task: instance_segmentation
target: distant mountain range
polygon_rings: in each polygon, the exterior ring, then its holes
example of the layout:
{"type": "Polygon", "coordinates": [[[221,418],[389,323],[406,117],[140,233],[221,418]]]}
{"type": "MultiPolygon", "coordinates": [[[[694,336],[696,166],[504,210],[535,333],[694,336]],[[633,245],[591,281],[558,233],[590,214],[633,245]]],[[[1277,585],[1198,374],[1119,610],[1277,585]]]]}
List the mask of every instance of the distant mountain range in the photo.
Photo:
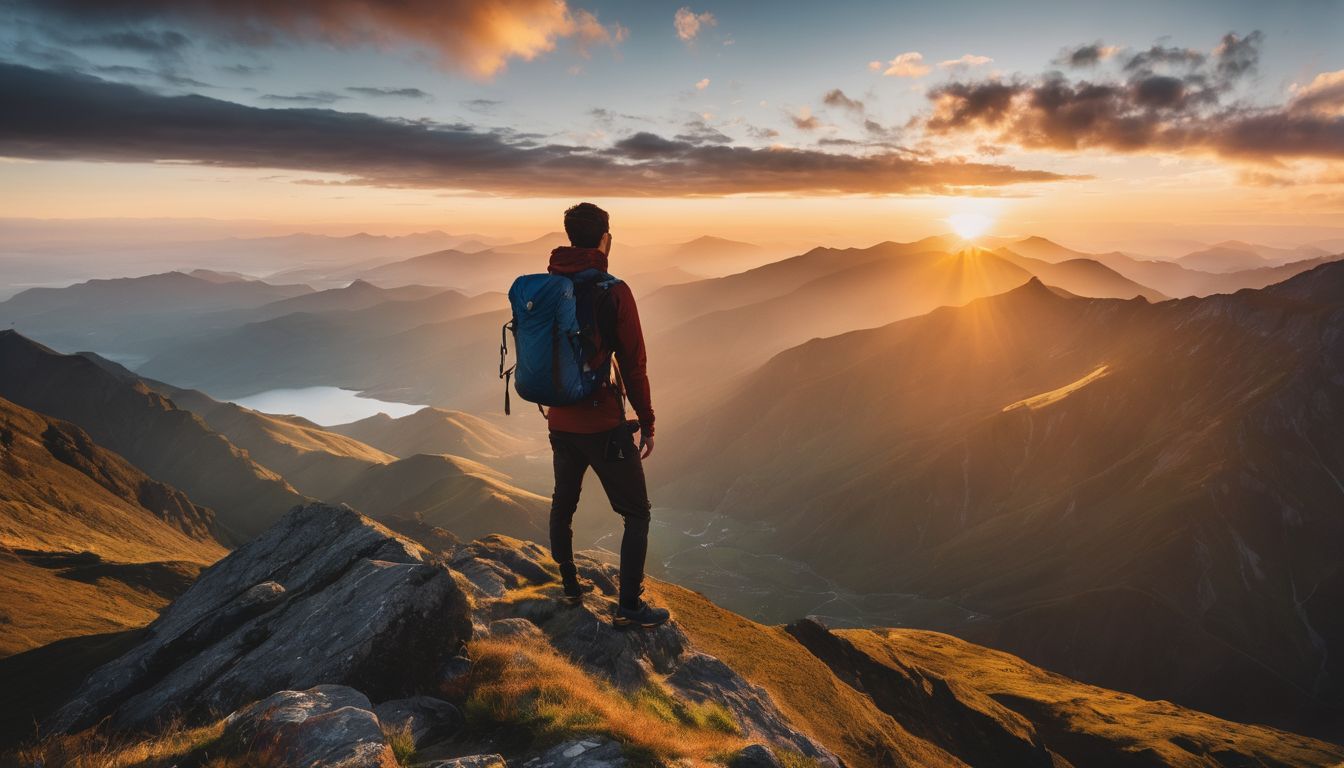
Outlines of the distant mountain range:
{"type": "Polygon", "coordinates": [[[1344,263],[1324,265],[1266,290],[1159,303],[1073,297],[1032,281],[1006,293],[878,328],[811,341],[781,354],[736,385],[734,394],[668,426],[661,461],[651,466],[661,503],[717,510],[738,518],[770,522],[775,547],[854,588],[945,598],[984,618],[951,629],[1086,681],[1174,700],[1237,718],[1332,720],[1344,701],[1338,660],[1344,637],[1334,606],[1344,597],[1344,570],[1336,554],[1344,535],[1344,441],[1344,263]]]}
{"type": "MultiPolygon", "coordinates": [[[[665,586],[696,642],[791,702],[781,710],[851,757],[931,755],[943,764],[992,760],[965,730],[979,727],[1028,764],[1073,750],[1104,765],[1128,743],[1154,762],[1177,763],[1184,743],[1211,755],[1221,734],[1238,733],[1240,754],[1273,754],[1273,733],[1219,722],[1181,707],[1338,738],[1344,731],[1344,626],[1335,607],[1344,599],[1344,441],[1344,261],[1255,252],[1267,266],[1220,275],[1118,254],[1083,254],[1037,237],[966,249],[946,237],[856,249],[821,249],[718,277],[670,285],[640,296],[662,423],[657,457],[648,464],[655,505],[712,512],[755,525],[759,556],[780,555],[854,592],[913,595],[960,609],[935,615],[912,610],[908,623],[956,632],[964,641],[908,631],[826,631],[813,622],[763,628],[665,586]],[[1191,298],[1207,287],[1277,279],[1270,287],[1191,298]],[[1148,718],[1144,739],[1117,727],[1128,717],[1148,718]],[[807,692],[787,674],[805,669],[824,695],[807,692]],[[1177,703],[1148,702],[1086,683],[1177,703]]],[[[147,620],[223,550],[258,535],[294,506],[314,499],[347,504],[442,553],[462,552],[459,541],[497,533],[544,540],[546,511],[544,447],[530,436],[479,414],[498,407],[497,344],[508,312],[500,292],[473,295],[436,285],[269,286],[240,274],[197,271],[23,294],[0,307],[15,324],[67,342],[127,343],[154,356],[135,370],[94,354],[62,354],[15,331],[0,331],[0,580],[12,596],[0,609],[52,596],[8,646],[11,652],[70,635],[112,630],[147,620]],[[400,419],[378,417],[332,428],[215,399],[281,386],[340,385],[434,406],[400,419]],[[81,336],[80,319],[102,326],[81,336]]],[[[445,259],[483,280],[499,265],[458,250],[445,259]]],[[[722,257],[754,260],[760,252],[722,243],[722,257]]],[[[516,568],[529,549],[496,543],[516,568]]],[[[1297,740],[1291,754],[1318,754],[1315,744],[1297,740]]],[[[561,616],[547,638],[572,629],[561,616]]]]}

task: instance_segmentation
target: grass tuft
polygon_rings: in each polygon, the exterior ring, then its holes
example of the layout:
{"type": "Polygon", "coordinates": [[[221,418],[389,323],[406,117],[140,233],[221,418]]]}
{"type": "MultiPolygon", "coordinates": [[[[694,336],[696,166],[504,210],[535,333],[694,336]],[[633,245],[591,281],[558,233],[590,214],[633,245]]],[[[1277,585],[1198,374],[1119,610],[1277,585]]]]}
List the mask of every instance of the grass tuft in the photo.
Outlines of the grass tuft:
{"type": "Polygon", "coordinates": [[[414,737],[409,724],[404,724],[398,728],[384,727],[383,732],[398,764],[403,766],[413,764],[416,758],[416,747],[414,737]]]}
{"type": "Polygon", "coordinates": [[[185,763],[199,765],[203,768],[242,768],[253,763],[210,755],[223,733],[223,721],[208,726],[189,728],[174,720],[152,736],[137,736],[113,733],[102,727],[96,727],[74,734],[52,734],[21,747],[10,755],[0,756],[0,764],[11,764],[49,768],[167,768],[185,763]]]}
{"type": "Polygon", "coordinates": [[[593,677],[543,643],[523,638],[478,640],[470,646],[473,662],[471,692],[463,709],[470,729],[482,734],[489,733],[520,750],[541,748],[589,734],[604,735],[622,744],[628,758],[637,763],[684,760],[695,763],[722,762],[721,757],[745,746],[728,711],[711,703],[687,703],[676,699],[663,688],[651,684],[632,696],[625,695],[606,682],[593,677]]]}

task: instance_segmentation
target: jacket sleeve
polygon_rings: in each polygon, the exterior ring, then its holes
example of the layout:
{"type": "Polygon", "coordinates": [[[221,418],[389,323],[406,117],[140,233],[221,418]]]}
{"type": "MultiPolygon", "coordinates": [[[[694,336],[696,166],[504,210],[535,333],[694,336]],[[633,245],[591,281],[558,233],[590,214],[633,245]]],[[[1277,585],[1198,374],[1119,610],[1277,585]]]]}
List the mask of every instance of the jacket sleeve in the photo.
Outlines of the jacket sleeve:
{"type": "Polygon", "coordinates": [[[626,284],[621,283],[613,288],[613,296],[616,300],[616,331],[617,337],[614,351],[629,402],[635,411],[643,431],[652,436],[654,428],[654,412],[651,403],[645,344],[637,308],[632,292],[626,284]]]}

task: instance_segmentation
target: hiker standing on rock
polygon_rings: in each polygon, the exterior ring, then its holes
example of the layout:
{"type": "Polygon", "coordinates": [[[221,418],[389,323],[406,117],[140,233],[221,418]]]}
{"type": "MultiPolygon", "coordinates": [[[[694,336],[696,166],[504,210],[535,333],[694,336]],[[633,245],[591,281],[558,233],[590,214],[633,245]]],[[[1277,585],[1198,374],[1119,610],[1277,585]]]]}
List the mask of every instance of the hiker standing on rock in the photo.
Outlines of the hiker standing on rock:
{"type": "Polygon", "coordinates": [[[512,376],[518,396],[544,407],[556,476],[550,518],[551,552],[561,571],[565,601],[577,605],[583,600],[573,556],[572,522],[587,469],[592,466],[614,510],[625,519],[620,552],[619,602],[613,621],[617,625],[658,626],[669,619],[669,611],[648,605],[642,598],[650,514],[650,506],[642,463],[654,449],[654,413],[651,405],[644,340],[633,294],[627,285],[607,272],[611,241],[608,212],[586,201],[565,210],[564,227],[572,245],[553,249],[546,274],[519,276],[508,293],[513,312],[502,346],[500,374],[505,380],[505,410],[509,411],[508,380],[512,376]],[[512,330],[518,360],[514,368],[504,369],[507,335],[512,330]],[[627,398],[638,420],[627,420],[625,405],[627,398]],[[641,434],[637,447],[633,435],[641,434]]]}

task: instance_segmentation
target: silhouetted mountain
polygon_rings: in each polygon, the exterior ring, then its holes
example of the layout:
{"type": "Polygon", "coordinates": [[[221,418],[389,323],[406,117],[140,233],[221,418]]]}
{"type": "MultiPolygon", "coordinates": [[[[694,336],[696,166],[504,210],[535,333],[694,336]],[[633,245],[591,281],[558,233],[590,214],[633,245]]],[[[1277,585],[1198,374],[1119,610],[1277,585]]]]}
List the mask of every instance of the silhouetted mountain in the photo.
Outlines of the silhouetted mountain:
{"type": "MultiPolygon", "coordinates": [[[[1342,258],[1344,254],[1330,256],[1317,249],[1283,250],[1284,254],[1295,254],[1298,258],[1276,266],[1265,261],[1248,261],[1254,268],[1228,272],[1201,271],[1184,262],[1142,259],[1118,252],[1091,254],[1072,250],[1040,237],[1032,237],[1005,245],[1008,249],[1047,261],[1061,261],[1084,258],[1102,263],[1121,275],[1170,296],[1205,296],[1217,293],[1233,293],[1244,288],[1262,288],[1306,271],[1324,263],[1342,258]]],[[[1082,295],[1098,295],[1080,291],[1073,291],[1082,295]]],[[[1246,248],[1257,247],[1240,244],[1246,248]]]]}
{"type": "MultiPolygon", "coordinates": [[[[771,260],[773,254],[770,250],[754,244],[706,235],[667,248],[657,255],[657,261],[687,270],[692,273],[707,275],[724,275],[736,273],[759,266],[771,260]]],[[[615,251],[616,258],[621,257],[621,251],[615,251]]]]}
{"type": "Polygon", "coordinates": [[[1230,242],[1218,244],[1206,249],[1190,253],[1180,258],[1178,263],[1189,268],[1212,273],[1228,273],[1270,266],[1273,265],[1245,243],[1230,242]]]}
{"type": "Polygon", "coordinates": [[[34,288],[22,292],[0,304],[0,323],[42,342],[68,350],[95,348],[107,353],[140,352],[157,342],[204,331],[219,325],[218,313],[254,309],[265,304],[313,292],[307,285],[273,285],[258,281],[223,281],[171,272],[143,277],[88,281],[64,288],[34,288]]]}
{"type": "Polygon", "coordinates": [[[1333,607],[1344,597],[1344,577],[1335,555],[1344,536],[1338,477],[1344,476],[1344,347],[1344,264],[1328,264],[1268,289],[1157,304],[1060,296],[1035,280],[1006,294],[885,326],[806,343],[773,359],[739,387],[738,394],[668,433],[654,471],[664,502],[770,522],[776,547],[850,586],[944,598],[983,616],[953,629],[1080,679],[1258,721],[1338,725],[1344,676],[1338,666],[1344,631],[1333,607]]]}
{"type": "Polygon", "coordinates": [[[395,288],[385,289],[361,280],[355,280],[345,287],[325,290],[271,303],[257,309],[255,314],[248,319],[252,321],[301,312],[313,313],[360,310],[388,301],[411,301],[428,298],[443,292],[442,288],[417,285],[407,285],[395,288]]]}
{"type": "Polygon", "coordinates": [[[200,419],[142,383],[124,378],[84,357],[59,354],[14,332],[0,330],[0,396],[22,406],[78,425],[99,445],[117,452],[149,476],[185,490],[194,500],[215,510],[218,523],[234,544],[263,530],[284,510],[306,499],[275,473],[260,466],[224,436],[212,430],[200,419]]]}
{"type": "Polygon", "coordinates": [[[213,537],[214,513],[191,502],[184,493],[146,476],[119,456],[96,445],[88,434],[73,424],[53,419],[0,398],[0,586],[0,657],[67,637],[140,626],[153,618],[159,608],[185,588],[197,571],[225,553],[213,537]]]}
{"type": "Polygon", "coordinates": [[[1062,288],[1076,295],[1100,298],[1119,298],[1126,299],[1140,296],[1152,302],[1162,301],[1170,297],[1127,278],[1096,260],[1088,258],[1076,258],[1053,262],[1021,256],[1008,248],[994,249],[995,254],[1033,274],[1047,284],[1062,288]]]}
{"type": "Polygon", "coordinates": [[[417,386],[425,380],[408,381],[397,377],[398,372],[415,367],[442,372],[446,382],[455,371],[469,375],[488,373],[491,353],[497,365],[500,318],[490,330],[466,319],[507,306],[507,301],[500,293],[468,297],[454,291],[443,291],[421,300],[383,302],[361,310],[296,313],[261,322],[249,323],[216,336],[171,347],[138,368],[145,375],[186,386],[205,389],[221,397],[241,397],[274,388],[316,385],[327,385],[361,389],[406,387],[413,393],[391,398],[406,402],[426,402],[417,386]],[[494,349],[470,358],[458,358],[460,365],[445,366],[449,353],[461,345],[494,349]],[[458,321],[469,327],[457,332],[452,328],[458,321]]]}
{"type": "Polygon", "coordinates": [[[514,275],[544,271],[549,250],[539,253],[529,252],[517,253],[493,249],[470,253],[449,249],[434,252],[384,265],[359,273],[359,279],[381,286],[393,287],[413,284],[449,287],[470,293],[505,290],[514,275]]]}

